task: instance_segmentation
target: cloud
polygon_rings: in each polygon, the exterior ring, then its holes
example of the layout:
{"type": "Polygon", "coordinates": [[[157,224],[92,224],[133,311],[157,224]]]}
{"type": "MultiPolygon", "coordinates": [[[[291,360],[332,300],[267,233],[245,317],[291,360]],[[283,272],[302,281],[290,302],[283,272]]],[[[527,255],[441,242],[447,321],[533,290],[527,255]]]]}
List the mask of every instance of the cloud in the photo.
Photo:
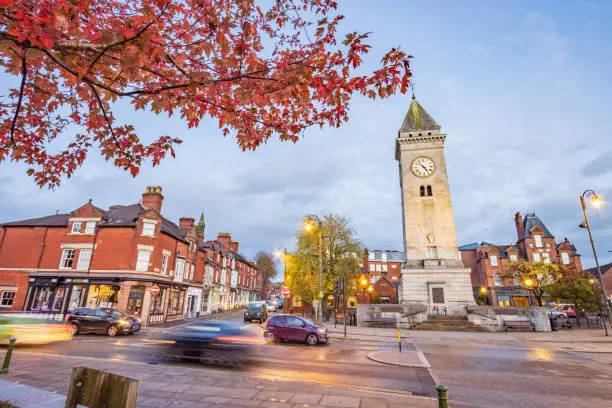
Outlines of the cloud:
{"type": "Polygon", "coordinates": [[[607,152],[587,163],[581,168],[581,174],[584,176],[601,176],[606,174],[612,171],[612,152],[607,152]]]}

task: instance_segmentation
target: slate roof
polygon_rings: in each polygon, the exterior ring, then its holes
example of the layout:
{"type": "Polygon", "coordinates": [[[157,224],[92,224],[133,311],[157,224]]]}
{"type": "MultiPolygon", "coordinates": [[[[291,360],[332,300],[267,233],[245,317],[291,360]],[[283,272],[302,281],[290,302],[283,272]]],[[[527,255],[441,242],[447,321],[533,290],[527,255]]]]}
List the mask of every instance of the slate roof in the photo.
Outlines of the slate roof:
{"type": "Polygon", "coordinates": [[[439,130],[440,127],[418,102],[414,95],[408,111],[399,132],[408,132],[422,130],[439,130]]]}
{"type": "Polygon", "coordinates": [[[530,230],[537,226],[543,231],[543,237],[553,237],[552,233],[551,233],[539,218],[533,213],[527,213],[523,221],[524,233],[522,238],[532,237],[530,230]]]}
{"type": "MultiPolygon", "coordinates": [[[[612,263],[607,263],[609,264],[600,265],[600,269],[603,277],[610,269],[612,269],[612,263]]],[[[586,269],[585,271],[596,277],[597,277],[597,268],[595,267],[591,267],[593,268],[586,269]]]]}
{"type": "Polygon", "coordinates": [[[473,243],[464,245],[457,248],[461,251],[471,251],[481,247],[493,247],[498,249],[498,254],[500,258],[504,258],[508,257],[508,249],[514,245],[498,245],[488,242],[484,241],[480,243],[473,243]]]}
{"type": "MultiPolygon", "coordinates": [[[[129,205],[116,205],[112,206],[106,211],[100,209],[103,213],[99,227],[135,227],[139,215],[147,210],[139,203],[129,205]]],[[[2,224],[6,227],[64,227],[68,225],[68,221],[72,214],[57,214],[49,216],[2,224]]],[[[186,233],[176,225],[162,216],[161,227],[161,231],[179,240],[186,242],[186,233]]]]}

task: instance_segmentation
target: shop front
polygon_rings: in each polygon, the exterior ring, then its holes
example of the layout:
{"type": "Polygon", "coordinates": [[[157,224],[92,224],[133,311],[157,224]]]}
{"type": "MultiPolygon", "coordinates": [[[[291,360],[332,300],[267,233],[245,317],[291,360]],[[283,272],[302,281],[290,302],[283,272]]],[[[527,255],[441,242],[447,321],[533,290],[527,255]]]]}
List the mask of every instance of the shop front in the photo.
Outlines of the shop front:
{"type": "Polygon", "coordinates": [[[494,289],[495,302],[494,304],[499,307],[529,307],[534,302],[529,291],[522,287],[498,287],[494,289]]]}
{"type": "Polygon", "coordinates": [[[28,291],[24,307],[24,311],[43,314],[61,320],[75,309],[80,307],[103,308],[116,308],[129,314],[143,319],[144,324],[157,324],[183,318],[187,289],[167,282],[158,282],[154,280],[143,280],[119,278],[88,278],[69,276],[59,277],[37,276],[30,276],[28,291]],[[153,286],[156,290],[152,291],[153,286]]]}
{"type": "Polygon", "coordinates": [[[194,318],[199,316],[201,307],[202,299],[202,289],[199,287],[189,287],[187,291],[187,295],[186,318],[194,318]]]}

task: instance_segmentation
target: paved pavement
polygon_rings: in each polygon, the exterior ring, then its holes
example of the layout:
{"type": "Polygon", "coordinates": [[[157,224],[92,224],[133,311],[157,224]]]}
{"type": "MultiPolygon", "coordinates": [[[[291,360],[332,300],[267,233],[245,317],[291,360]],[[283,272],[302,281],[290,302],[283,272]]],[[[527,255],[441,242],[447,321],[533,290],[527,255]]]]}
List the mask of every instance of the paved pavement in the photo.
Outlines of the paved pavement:
{"type": "MultiPolygon", "coordinates": [[[[262,378],[238,372],[225,372],[181,366],[151,365],[146,363],[119,361],[111,359],[35,355],[24,353],[16,353],[10,372],[2,378],[11,383],[20,382],[50,392],[66,394],[71,371],[73,366],[85,366],[110,372],[140,380],[137,407],[198,407],[202,408],[215,407],[231,408],[242,407],[294,408],[301,407],[390,408],[418,407],[437,407],[436,401],[429,398],[419,398],[406,395],[384,393],[362,389],[352,389],[317,383],[296,382],[280,378],[262,378]]],[[[0,400],[10,399],[15,393],[14,385],[0,382],[0,400]]],[[[46,405],[40,404],[38,408],[50,408],[62,405],[46,405]]],[[[57,399],[57,394],[50,394],[48,400],[57,399]]]]}

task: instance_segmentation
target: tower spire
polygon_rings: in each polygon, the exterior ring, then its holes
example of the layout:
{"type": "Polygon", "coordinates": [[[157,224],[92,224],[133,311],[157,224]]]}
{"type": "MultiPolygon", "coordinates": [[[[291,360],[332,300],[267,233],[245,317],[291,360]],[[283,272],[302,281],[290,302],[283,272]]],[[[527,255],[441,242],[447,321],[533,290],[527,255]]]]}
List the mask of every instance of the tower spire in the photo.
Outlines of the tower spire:
{"type": "Polygon", "coordinates": [[[205,229],[205,221],[203,212],[202,212],[198,223],[196,227],[196,231],[199,237],[204,237],[205,229]]]}

